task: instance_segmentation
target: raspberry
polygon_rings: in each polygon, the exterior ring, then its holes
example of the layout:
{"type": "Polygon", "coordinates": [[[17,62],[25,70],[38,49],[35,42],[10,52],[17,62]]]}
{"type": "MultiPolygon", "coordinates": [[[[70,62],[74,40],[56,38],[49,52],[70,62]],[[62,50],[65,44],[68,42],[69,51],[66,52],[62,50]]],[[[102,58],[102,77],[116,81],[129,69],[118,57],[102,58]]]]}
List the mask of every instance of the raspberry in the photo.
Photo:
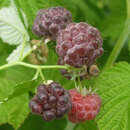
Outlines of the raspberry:
{"type": "Polygon", "coordinates": [[[72,104],[72,110],[68,113],[68,117],[71,122],[76,123],[83,122],[87,120],[91,120],[94,119],[99,112],[101,104],[101,98],[96,94],[89,94],[85,96],[83,96],[74,89],[73,89],[69,91],[71,96],[72,104]]]}
{"type": "Polygon", "coordinates": [[[32,99],[30,102],[30,105],[29,105],[32,111],[32,113],[37,114],[42,116],[45,121],[47,121],[54,120],[54,119],[62,117],[63,115],[70,111],[72,105],[71,104],[70,96],[68,91],[64,89],[61,85],[55,82],[52,83],[48,85],[43,84],[38,87],[37,89],[37,93],[32,99]]]}
{"type": "Polygon", "coordinates": [[[56,39],[56,38],[58,31],[64,29],[68,23],[72,22],[72,17],[70,12],[66,9],[62,7],[51,7],[53,8],[49,8],[44,10],[43,9],[39,11],[34,22],[34,24],[32,29],[35,34],[39,36],[50,37],[51,39],[51,40],[55,41],[56,39]]]}
{"type": "Polygon", "coordinates": [[[64,63],[74,67],[81,67],[84,65],[89,66],[95,63],[97,58],[102,55],[103,52],[102,43],[103,42],[99,31],[94,27],[91,26],[86,23],[81,22],[79,23],[72,23],[68,24],[66,28],[58,33],[57,39],[57,43],[56,50],[61,59],[63,59],[64,63]]]}

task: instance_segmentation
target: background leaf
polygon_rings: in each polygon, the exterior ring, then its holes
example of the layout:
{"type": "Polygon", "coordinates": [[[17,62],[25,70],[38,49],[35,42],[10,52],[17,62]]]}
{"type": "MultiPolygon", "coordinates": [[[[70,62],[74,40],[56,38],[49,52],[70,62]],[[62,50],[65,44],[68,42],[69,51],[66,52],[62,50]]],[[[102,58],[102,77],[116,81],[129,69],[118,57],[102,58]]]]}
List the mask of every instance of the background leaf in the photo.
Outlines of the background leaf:
{"type": "Polygon", "coordinates": [[[118,39],[118,37],[121,33],[124,27],[125,22],[127,13],[126,10],[126,1],[124,0],[125,1],[119,0],[104,0],[104,7],[106,10],[107,11],[103,11],[106,13],[103,20],[102,21],[98,26],[102,32],[103,36],[106,37],[110,37],[114,40],[118,39]]]}
{"type": "Polygon", "coordinates": [[[128,115],[129,109],[128,111],[130,100],[130,78],[130,66],[129,64],[124,62],[125,63],[120,63],[116,65],[107,71],[102,73],[99,77],[97,81],[96,87],[100,88],[99,89],[99,93],[102,97],[103,101],[103,103],[100,114],[99,115],[96,120],[100,130],[122,130],[126,130],[130,129],[129,127],[128,129],[128,122],[130,117],[128,115]]]}

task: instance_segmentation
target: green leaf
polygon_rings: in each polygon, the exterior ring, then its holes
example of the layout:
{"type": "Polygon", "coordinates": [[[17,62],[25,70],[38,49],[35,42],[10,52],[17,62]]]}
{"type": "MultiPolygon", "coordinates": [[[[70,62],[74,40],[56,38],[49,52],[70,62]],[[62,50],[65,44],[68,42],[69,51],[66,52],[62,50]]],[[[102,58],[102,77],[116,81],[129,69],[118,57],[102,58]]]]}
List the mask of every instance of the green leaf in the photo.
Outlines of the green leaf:
{"type": "Polygon", "coordinates": [[[14,82],[11,80],[4,79],[0,79],[0,101],[1,101],[6,98],[9,97],[7,96],[13,92],[13,87],[9,87],[9,85],[12,86],[14,85],[14,82]]]}
{"type": "Polygon", "coordinates": [[[8,81],[8,80],[14,82],[14,86],[15,85],[21,82],[31,80],[33,77],[35,73],[35,69],[34,71],[33,69],[21,66],[17,66],[13,67],[6,69],[2,71],[0,71],[0,79],[4,79],[8,81]]]}
{"type": "Polygon", "coordinates": [[[25,14],[21,8],[20,10],[21,14],[23,19],[23,21],[27,29],[29,27],[26,15],[25,14]]]}
{"type": "MultiPolygon", "coordinates": [[[[20,53],[22,50],[23,45],[22,44],[20,45],[14,50],[13,51],[8,57],[7,59],[6,59],[8,63],[10,63],[18,61],[19,57],[20,57],[20,53]]],[[[31,50],[31,48],[29,44],[28,44],[26,46],[25,44],[23,55],[23,59],[31,50]]]]}
{"type": "Polygon", "coordinates": [[[25,35],[27,41],[29,40],[29,36],[27,32],[24,27],[24,26],[21,21],[18,15],[17,10],[14,4],[12,2],[12,5],[10,7],[6,8],[5,7],[0,10],[0,36],[4,42],[6,42],[10,44],[10,45],[15,44],[13,45],[20,44],[21,44],[24,38],[25,35]]]}
{"type": "Polygon", "coordinates": [[[29,109],[28,105],[29,101],[28,94],[23,94],[25,95],[22,95],[7,102],[0,104],[0,124],[3,124],[8,123],[12,125],[15,129],[18,129],[24,121],[27,116],[29,113],[29,109]]]}
{"type": "Polygon", "coordinates": [[[96,120],[99,128],[101,130],[126,130],[130,129],[129,127],[128,129],[128,123],[130,119],[129,115],[128,117],[129,112],[130,94],[130,64],[126,63],[127,62],[123,62],[115,65],[115,66],[108,70],[102,73],[99,77],[96,82],[96,87],[99,88],[99,91],[98,91],[102,98],[103,102],[100,113],[96,120]]]}
{"type": "Polygon", "coordinates": [[[32,74],[31,69],[28,70],[27,68],[19,67],[15,67],[13,68],[7,69],[4,74],[5,75],[0,75],[0,118],[0,124],[3,124],[8,123],[12,125],[15,129],[19,128],[24,121],[28,115],[29,113],[29,109],[28,105],[29,101],[29,97],[27,92],[32,89],[33,89],[32,86],[34,87],[35,86],[35,82],[33,81],[27,81],[22,84],[23,83],[19,83],[22,81],[22,82],[26,80],[32,79],[32,74]],[[2,103],[2,101],[8,97],[9,97],[9,94],[12,100],[10,100],[7,102],[2,103]],[[18,84],[20,85],[15,85],[18,84]],[[26,86],[26,90],[25,88],[26,86]]]}
{"type": "Polygon", "coordinates": [[[11,94],[12,94],[16,85],[22,83],[20,82],[25,82],[32,79],[34,74],[33,70],[32,72],[31,69],[26,68],[19,66],[21,67],[14,67],[4,70],[5,71],[0,71],[0,101],[2,101],[6,98],[11,94]]]}
{"type": "Polygon", "coordinates": [[[9,102],[9,100],[14,98],[18,96],[20,96],[33,90],[37,87],[38,83],[38,81],[36,80],[29,80],[31,81],[26,81],[22,83],[18,84],[14,87],[14,91],[9,95],[8,100],[9,102]]]}

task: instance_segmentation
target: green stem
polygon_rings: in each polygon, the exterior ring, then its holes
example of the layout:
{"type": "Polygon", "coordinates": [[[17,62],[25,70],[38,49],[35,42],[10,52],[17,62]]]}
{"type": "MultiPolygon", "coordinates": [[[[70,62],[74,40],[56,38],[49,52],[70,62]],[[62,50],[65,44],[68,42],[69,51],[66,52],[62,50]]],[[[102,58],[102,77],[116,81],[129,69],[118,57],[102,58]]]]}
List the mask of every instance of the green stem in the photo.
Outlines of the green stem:
{"type": "Polygon", "coordinates": [[[78,76],[78,85],[80,93],[82,90],[82,86],[80,78],[80,76],[78,76]]]}
{"type": "Polygon", "coordinates": [[[0,70],[1,70],[11,67],[19,65],[31,68],[36,69],[40,69],[38,68],[43,69],[68,69],[68,67],[64,65],[42,65],[44,66],[38,65],[34,65],[23,62],[16,62],[8,64],[7,64],[0,66],[0,70]]]}
{"type": "Polygon", "coordinates": [[[129,36],[130,32],[130,8],[129,10],[130,6],[130,0],[127,0],[127,6],[128,4],[127,9],[128,7],[127,12],[127,17],[124,27],[123,31],[120,36],[113,50],[112,51],[111,55],[110,55],[106,64],[104,68],[105,69],[106,69],[112,66],[113,64],[116,60],[121,51],[121,50],[123,47],[125,43],[129,36]]]}
{"type": "Polygon", "coordinates": [[[37,70],[33,78],[33,80],[37,79],[37,78],[39,75],[39,71],[37,70]]]}
{"type": "Polygon", "coordinates": [[[38,69],[41,77],[43,81],[43,82],[47,82],[46,81],[41,69],[40,68],[38,69]]]}
{"type": "Polygon", "coordinates": [[[75,76],[73,79],[76,90],[80,92],[80,89],[77,83],[76,78],[75,76]]]}
{"type": "Polygon", "coordinates": [[[72,123],[68,121],[66,126],[65,130],[74,130],[74,129],[76,125],[77,124],[72,123]]]}

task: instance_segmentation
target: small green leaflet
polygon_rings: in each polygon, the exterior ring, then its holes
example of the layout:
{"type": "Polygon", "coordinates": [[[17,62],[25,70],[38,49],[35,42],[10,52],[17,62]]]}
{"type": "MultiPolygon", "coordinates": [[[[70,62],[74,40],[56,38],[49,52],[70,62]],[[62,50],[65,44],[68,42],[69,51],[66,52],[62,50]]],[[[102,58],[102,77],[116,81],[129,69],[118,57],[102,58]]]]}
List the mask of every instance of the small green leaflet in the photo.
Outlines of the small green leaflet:
{"type": "Polygon", "coordinates": [[[101,95],[103,102],[101,110],[99,115],[96,119],[98,126],[100,130],[129,130],[130,128],[129,124],[130,116],[128,116],[129,112],[130,96],[130,64],[126,63],[127,62],[123,62],[115,65],[110,69],[109,69],[101,74],[97,80],[96,83],[98,84],[94,85],[98,88],[99,88],[99,95],[101,95]]]}

